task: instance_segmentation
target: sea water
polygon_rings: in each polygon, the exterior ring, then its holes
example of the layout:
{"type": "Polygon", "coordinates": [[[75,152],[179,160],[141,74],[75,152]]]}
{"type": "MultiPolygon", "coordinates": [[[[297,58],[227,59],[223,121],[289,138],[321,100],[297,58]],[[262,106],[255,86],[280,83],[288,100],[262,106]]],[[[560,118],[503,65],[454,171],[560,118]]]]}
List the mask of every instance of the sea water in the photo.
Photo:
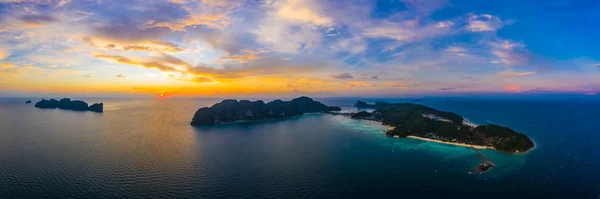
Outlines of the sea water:
{"type": "MultiPolygon", "coordinates": [[[[469,173],[480,162],[475,152],[468,148],[405,138],[391,138],[384,135],[385,127],[370,122],[323,114],[311,114],[287,120],[216,125],[211,127],[193,127],[189,125],[194,112],[200,107],[209,106],[220,99],[83,99],[89,103],[105,102],[105,113],[83,112],[54,109],[38,109],[21,98],[0,98],[0,198],[61,197],[91,197],[122,198],[126,197],[221,198],[437,198],[461,197],[466,198],[598,198],[600,193],[600,150],[598,146],[600,123],[600,102],[590,100],[522,100],[460,99],[451,101],[431,99],[418,102],[441,110],[455,112],[477,124],[494,124],[505,125],[530,136],[537,144],[536,149],[526,154],[507,154],[489,150],[480,151],[498,166],[483,175],[469,173]]],[[[355,111],[351,106],[353,99],[322,99],[326,104],[342,106],[345,111],[355,111]]],[[[394,102],[411,102],[404,99],[383,99],[394,102]]]]}

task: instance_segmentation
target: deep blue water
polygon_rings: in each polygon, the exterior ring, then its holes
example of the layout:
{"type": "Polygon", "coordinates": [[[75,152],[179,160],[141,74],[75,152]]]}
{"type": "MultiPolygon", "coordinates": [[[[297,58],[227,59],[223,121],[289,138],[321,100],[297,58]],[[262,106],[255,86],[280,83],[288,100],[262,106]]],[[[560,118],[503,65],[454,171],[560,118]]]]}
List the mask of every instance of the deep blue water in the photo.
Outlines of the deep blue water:
{"type": "MultiPolygon", "coordinates": [[[[468,174],[479,161],[475,153],[471,149],[409,139],[388,138],[383,135],[383,127],[364,121],[351,120],[340,116],[313,114],[287,120],[219,125],[212,127],[190,127],[189,122],[196,109],[220,101],[216,99],[84,99],[91,103],[103,101],[105,105],[105,113],[100,113],[37,109],[18,98],[0,98],[0,198],[79,198],[83,197],[126,198],[170,197],[175,198],[435,198],[600,198],[600,101],[582,100],[504,100],[460,98],[450,102],[440,99],[429,99],[418,102],[442,110],[455,112],[477,124],[493,123],[508,126],[533,138],[538,148],[526,154],[514,155],[483,150],[484,154],[499,166],[482,175],[468,174]]],[[[328,105],[341,105],[350,110],[354,99],[322,99],[328,105]]],[[[400,99],[387,99],[387,101],[407,102],[400,99]]]]}

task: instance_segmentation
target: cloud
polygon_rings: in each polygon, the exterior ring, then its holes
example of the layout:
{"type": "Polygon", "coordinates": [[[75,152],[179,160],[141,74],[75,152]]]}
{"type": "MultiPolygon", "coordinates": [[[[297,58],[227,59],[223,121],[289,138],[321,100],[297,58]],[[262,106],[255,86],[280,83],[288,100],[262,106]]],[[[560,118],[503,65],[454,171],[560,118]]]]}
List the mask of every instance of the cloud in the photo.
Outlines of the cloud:
{"type": "Polygon", "coordinates": [[[599,64],[595,64],[594,66],[596,67],[600,67],[600,62],[599,64]]]}
{"type": "Polygon", "coordinates": [[[465,48],[457,46],[452,46],[447,48],[446,47],[445,52],[459,53],[468,51],[465,48]]]}
{"type": "MultiPolygon", "coordinates": [[[[129,51],[138,51],[157,52],[168,52],[175,53],[184,50],[180,48],[175,44],[168,42],[153,41],[148,44],[134,45],[130,45],[124,46],[123,45],[122,50],[129,51]]],[[[115,48],[114,44],[110,47],[115,48]]]]}
{"type": "Polygon", "coordinates": [[[362,38],[358,37],[352,37],[354,38],[350,38],[342,39],[333,45],[330,46],[331,49],[336,52],[348,52],[354,54],[360,53],[366,51],[368,47],[367,44],[362,38]]]}
{"type": "Polygon", "coordinates": [[[138,60],[125,57],[117,55],[112,55],[98,54],[93,57],[109,61],[117,62],[118,63],[132,65],[139,66],[147,68],[156,69],[166,72],[181,72],[181,70],[177,69],[177,66],[181,66],[182,63],[184,67],[189,67],[189,64],[181,61],[181,62],[165,54],[162,55],[162,58],[156,58],[148,60],[138,60]]]}
{"type": "Polygon", "coordinates": [[[363,32],[362,31],[363,36],[374,38],[387,38],[396,40],[404,42],[412,42],[422,40],[428,38],[432,38],[446,35],[453,34],[452,28],[455,24],[453,22],[443,21],[421,27],[419,26],[408,25],[404,23],[386,23],[366,28],[363,32]]]}
{"type": "Polygon", "coordinates": [[[409,87],[405,84],[401,82],[385,82],[381,84],[381,86],[393,88],[402,88],[404,89],[409,87]]]}
{"type": "Polygon", "coordinates": [[[147,28],[140,28],[132,19],[126,18],[122,18],[124,19],[115,20],[109,23],[98,25],[92,28],[91,37],[84,37],[92,42],[95,40],[106,40],[107,42],[120,43],[133,43],[147,41],[153,41],[160,40],[160,38],[170,31],[168,28],[157,27],[147,28]]]}
{"type": "Polygon", "coordinates": [[[354,77],[349,73],[338,73],[340,74],[330,75],[331,78],[340,79],[353,79],[354,77]]]}
{"type": "Polygon", "coordinates": [[[170,73],[169,78],[181,81],[185,81],[197,83],[207,83],[214,82],[214,80],[208,77],[200,76],[184,77],[178,76],[171,74],[170,73]]]}
{"type": "Polygon", "coordinates": [[[44,24],[52,23],[57,21],[57,19],[52,16],[48,15],[41,15],[37,14],[39,15],[23,15],[18,18],[20,20],[28,26],[32,27],[40,27],[46,25],[44,24]]]}
{"type": "Polygon", "coordinates": [[[437,89],[440,91],[447,91],[454,90],[457,88],[449,87],[445,87],[447,88],[443,88],[437,89]]]}
{"type": "Polygon", "coordinates": [[[450,5],[448,1],[444,0],[400,0],[403,2],[409,7],[415,8],[421,12],[425,14],[427,14],[431,12],[442,8],[448,5],[450,5]]]}
{"type": "Polygon", "coordinates": [[[126,79],[127,77],[121,74],[115,76],[117,77],[115,78],[120,79],[126,79]]]}
{"type": "Polygon", "coordinates": [[[508,85],[504,87],[505,90],[513,92],[521,92],[521,88],[519,86],[513,85],[508,85]]]}
{"type": "Polygon", "coordinates": [[[316,25],[327,26],[332,24],[333,20],[332,18],[325,16],[321,13],[318,12],[319,8],[317,4],[312,2],[308,0],[288,0],[286,1],[280,1],[275,3],[277,17],[293,21],[300,23],[307,23],[316,25]]]}
{"type": "Polygon", "coordinates": [[[536,74],[537,72],[530,71],[526,72],[521,72],[509,71],[505,71],[500,73],[497,75],[504,76],[512,77],[517,76],[527,76],[536,74]]]}
{"type": "Polygon", "coordinates": [[[316,1],[308,0],[285,0],[274,2],[270,4],[266,4],[267,12],[263,18],[259,23],[258,28],[252,31],[256,36],[258,42],[269,47],[273,50],[278,52],[294,54],[303,51],[310,51],[321,45],[323,34],[321,28],[333,25],[333,19],[325,15],[316,1]]]}
{"type": "Polygon", "coordinates": [[[502,28],[503,24],[502,20],[498,17],[487,14],[479,14],[481,15],[470,14],[469,17],[468,21],[467,30],[474,32],[496,31],[497,30],[501,28],[502,28]]]}
{"type": "Polygon", "coordinates": [[[260,53],[262,53],[262,51],[244,50],[244,53],[240,55],[231,55],[227,53],[225,53],[217,60],[215,61],[219,62],[223,62],[228,60],[233,61],[240,63],[247,63],[247,62],[263,58],[258,55],[260,53]]]}
{"type": "Polygon", "coordinates": [[[144,27],[149,28],[158,27],[167,28],[173,31],[179,31],[186,32],[188,27],[203,26],[214,29],[222,29],[227,27],[231,22],[231,13],[236,7],[240,5],[240,1],[224,0],[204,0],[200,1],[182,0],[173,0],[168,3],[158,4],[160,5],[164,5],[154,10],[158,13],[161,13],[166,9],[161,7],[168,7],[174,14],[185,13],[185,17],[153,18],[147,21],[144,27]]]}
{"type": "Polygon", "coordinates": [[[497,59],[490,62],[496,64],[501,64],[507,66],[513,66],[522,65],[528,62],[529,58],[527,55],[528,53],[526,49],[524,44],[517,42],[512,42],[508,40],[498,40],[487,43],[491,46],[491,52],[497,59]]]}
{"type": "Polygon", "coordinates": [[[463,80],[472,81],[480,81],[483,79],[476,78],[469,76],[467,77],[460,78],[463,80]]]}
{"type": "Polygon", "coordinates": [[[165,72],[172,72],[187,75],[209,77],[218,80],[223,80],[243,78],[255,76],[270,76],[297,75],[314,72],[319,69],[323,69],[328,63],[321,63],[317,61],[307,62],[288,63],[278,58],[265,59],[245,64],[243,67],[238,65],[223,65],[214,67],[201,64],[194,66],[183,60],[171,55],[163,53],[157,56],[145,57],[127,57],[116,55],[97,54],[93,57],[112,62],[159,70],[165,72]]]}
{"type": "Polygon", "coordinates": [[[322,39],[322,35],[319,31],[308,25],[295,25],[277,18],[273,19],[269,19],[257,27],[259,28],[252,32],[257,35],[257,42],[267,46],[271,49],[275,51],[284,53],[295,54],[303,50],[308,51],[315,48],[321,44],[322,39]]]}
{"type": "Polygon", "coordinates": [[[354,82],[350,82],[344,83],[345,87],[349,88],[358,87],[371,87],[374,85],[368,82],[362,81],[356,81],[354,82]]]}
{"type": "Polygon", "coordinates": [[[0,49],[0,60],[2,60],[8,57],[10,54],[3,49],[0,49]]]}
{"type": "Polygon", "coordinates": [[[44,69],[40,67],[27,65],[28,66],[17,66],[16,64],[12,63],[0,63],[0,81],[16,77],[27,74],[28,75],[40,73],[45,71],[44,69]]]}
{"type": "Polygon", "coordinates": [[[20,3],[26,1],[24,0],[0,0],[0,3],[20,3]]]}

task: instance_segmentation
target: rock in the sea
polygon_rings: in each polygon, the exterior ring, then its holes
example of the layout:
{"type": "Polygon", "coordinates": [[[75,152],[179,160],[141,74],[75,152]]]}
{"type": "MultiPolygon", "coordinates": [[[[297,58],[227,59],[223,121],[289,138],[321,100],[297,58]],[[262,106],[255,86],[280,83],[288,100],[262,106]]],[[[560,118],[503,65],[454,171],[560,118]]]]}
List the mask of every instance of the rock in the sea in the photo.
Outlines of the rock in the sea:
{"type": "Polygon", "coordinates": [[[47,100],[43,99],[41,101],[37,102],[34,106],[38,108],[45,108],[54,109],[58,107],[59,101],[54,99],[47,100]]]}
{"type": "Polygon", "coordinates": [[[29,104],[33,102],[30,100],[28,100],[24,103],[29,104]]]}
{"type": "Polygon", "coordinates": [[[223,122],[232,122],[240,120],[250,121],[253,120],[260,120],[286,118],[297,116],[307,113],[313,113],[335,111],[341,110],[341,108],[328,106],[307,97],[300,97],[289,101],[275,100],[265,104],[262,100],[255,101],[227,99],[210,107],[201,108],[197,110],[192,120],[191,125],[198,126],[212,125],[223,122]]]}
{"type": "Polygon", "coordinates": [[[103,112],[103,103],[96,103],[94,104],[89,106],[88,109],[89,111],[98,112],[103,112]]]}
{"type": "Polygon", "coordinates": [[[488,160],[484,161],[483,161],[477,166],[473,169],[473,173],[478,174],[484,173],[495,167],[496,165],[490,161],[486,161],[488,160]]]}
{"type": "Polygon", "coordinates": [[[48,100],[43,99],[35,104],[35,107],[42,108],[49,108],[53,109],[57,108],[65,110],[86,111],[102,112],[103,110],[103,104],[101,103],[97,104],[93,104],[93,105],[88,107],[88,105],[86,102],[78,100],[74,100],[72,101],[68,98],[64,98],[59,101],[59,100],[52,99],[48,100]]]}
{"type": "Polygon", "coordinates": [[[88,109],[88,104],[85,102],[78,100],[71,101],[69,98],[64,98],[59,101],[58,106],[59,109],[73,110],[78,111],[87,111],[88,109]]]}

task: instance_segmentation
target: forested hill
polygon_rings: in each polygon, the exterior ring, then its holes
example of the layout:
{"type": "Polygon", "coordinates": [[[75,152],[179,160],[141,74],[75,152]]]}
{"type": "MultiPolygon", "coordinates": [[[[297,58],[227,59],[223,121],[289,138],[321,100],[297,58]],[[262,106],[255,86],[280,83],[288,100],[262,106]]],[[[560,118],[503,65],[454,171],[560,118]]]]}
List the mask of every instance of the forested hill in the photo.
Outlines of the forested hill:
{"type": "Polygon", "coordinates": [[[500,151],[509,152],[513,153],[526,151],[534,147],[533,141],[524,134],[518,133],[509,128],[491,124],[474,127],[463,124],[464,119],[460,115],[450,112],[440,111],[423,105],[408,103],[400,103],[394,104],[383,102],[378,102],[374,104],[368,104],[359,100],[354,105],[359,108],[371,108],[375,109],[372,113],[364,112],[355,113],[352,117],[355,118],[372,120],[384,122],[383,124],[396,127],[392,130],[385,133],[389,136],[396,136],[405,137],[411,135],[444,141],[486,146],[492,147],[500,151]]]}
{"type": "Polygon", "coordinates": [[[272,119],[287,118],[301,115],[305,113],[313,113],[335,111],[342,110],[338,107],[333,107],[325,105],[308,97],[299,97],[289,101],[275,100],[265,104],[262,100],[255,101],[241,100],[225,100],[210,107],[205,107],[197,110],[192,120],[191,125],[197,126],[206,125],[213,125],[219,123],[225,123],[239,121],[247,121],[272,119]]]}

